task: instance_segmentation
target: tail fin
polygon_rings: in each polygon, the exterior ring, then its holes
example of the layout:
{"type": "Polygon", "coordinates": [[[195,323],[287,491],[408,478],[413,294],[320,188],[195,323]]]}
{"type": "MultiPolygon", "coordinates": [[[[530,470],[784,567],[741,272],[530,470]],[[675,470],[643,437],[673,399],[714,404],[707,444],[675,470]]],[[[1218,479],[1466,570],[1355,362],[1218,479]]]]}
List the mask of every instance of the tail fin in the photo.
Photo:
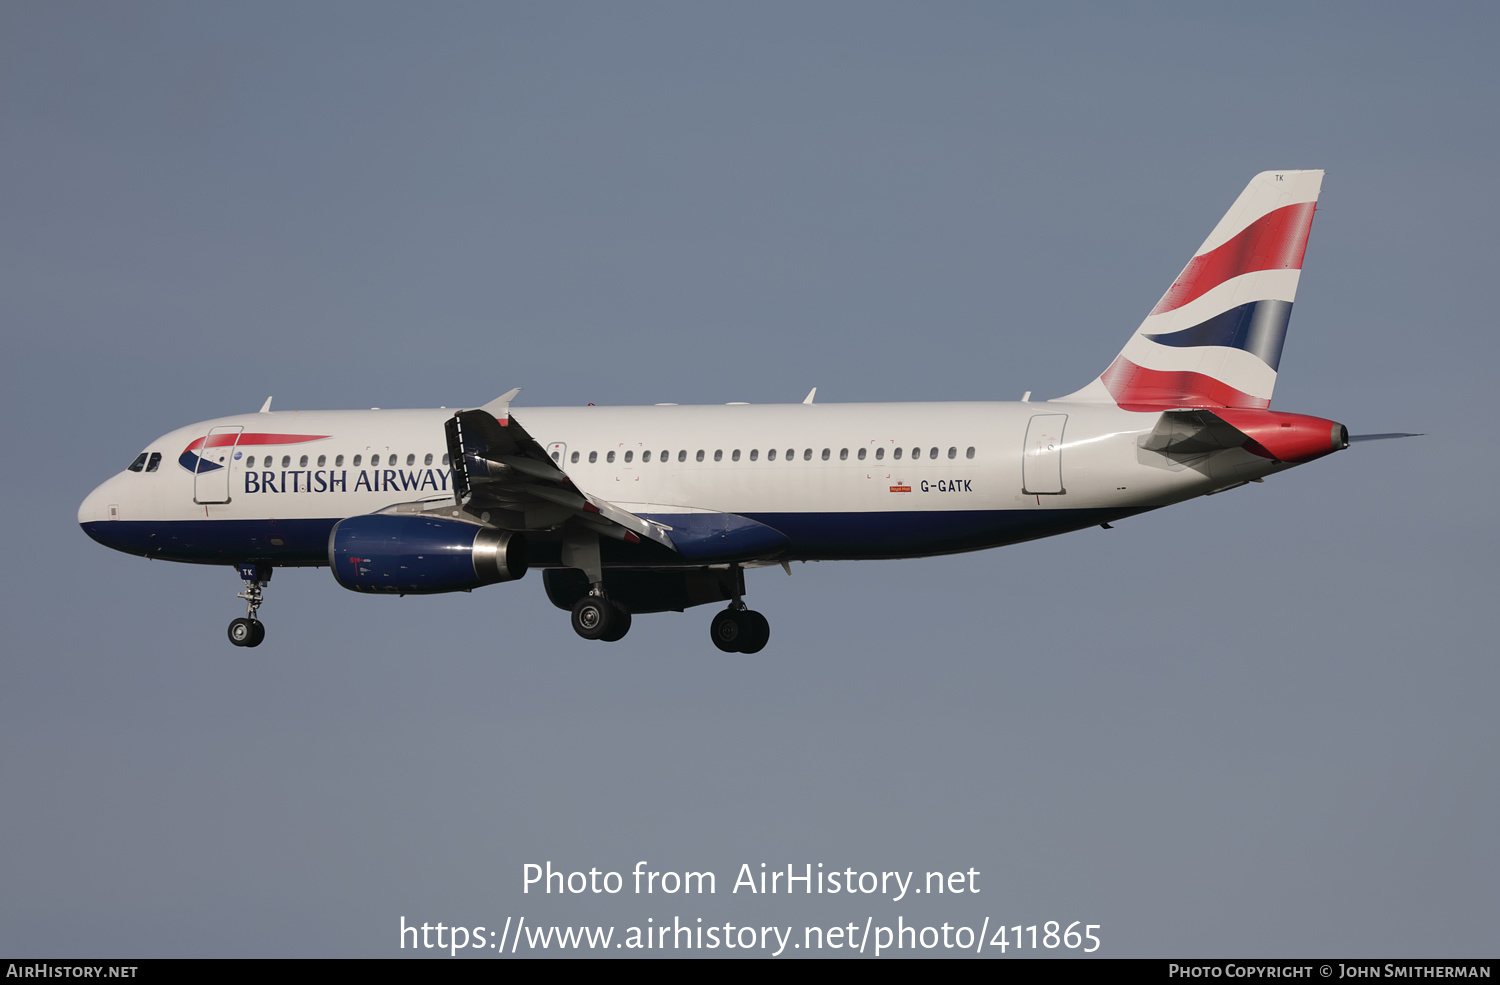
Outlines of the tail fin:
{"type": "Polygon", "coordinates": [[[1058,401],[1114,403],[1128,410],[1159,410],[1190,407],[1268,408],[1324,171],[1265,171],[1253,178],[1112,363],[1098,378],[1086,387],[1058,401]]]}

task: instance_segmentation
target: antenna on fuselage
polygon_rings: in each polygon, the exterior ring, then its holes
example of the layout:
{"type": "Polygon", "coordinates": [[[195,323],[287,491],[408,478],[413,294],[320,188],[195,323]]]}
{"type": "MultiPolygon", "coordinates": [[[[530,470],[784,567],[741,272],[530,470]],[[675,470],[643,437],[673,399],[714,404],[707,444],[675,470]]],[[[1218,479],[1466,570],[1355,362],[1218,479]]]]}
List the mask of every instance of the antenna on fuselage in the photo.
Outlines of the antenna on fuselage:
{"type": "Polygon", "coordinates": [[[273,397],[269,395],[258,412],[261,413],[269,413],[271,406],[273,397]]]}
{"type": "Polygon", "coordinates": [[[805,405],[812,405],[814,402],[815,395],[817,391],[817,387],[813,387],[809,392],[805,399],[801,402],[805,405]]]}

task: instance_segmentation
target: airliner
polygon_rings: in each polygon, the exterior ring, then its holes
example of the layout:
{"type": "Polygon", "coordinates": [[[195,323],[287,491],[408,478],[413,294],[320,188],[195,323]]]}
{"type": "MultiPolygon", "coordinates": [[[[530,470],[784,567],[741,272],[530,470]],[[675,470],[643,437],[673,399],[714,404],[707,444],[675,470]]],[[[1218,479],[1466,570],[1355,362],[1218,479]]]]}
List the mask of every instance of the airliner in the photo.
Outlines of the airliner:
{"type": "Polygon", "coordinates": [[[1346,448],[1354,438],[1336,421],[1269,409],[1323,172],[1291,169],[1255,175],[1105,371],[1075,393],[1044,401],[817,404],[815,389],[798,405],[513,408],[518,389],[474,409],[272,411],[269,397],[259,411],[203,421],[162,435],[84,499],[77,517],[87,536],[110,548],[148,558],[234,567],[243,581],[247,614],[228,625],[233,645],[257,647],[266,634],[257,614],[275,567],[327,566],[340,586],[363,594],[412,595],[466,591],[516,579],[539,567],[546,594],[584,639],[618,641],[635,615],[727,602],[710,621],[711,640],[722,652],[756,653],[768,643],[769,620],[745,605],[745,569],[800,561],[921,557],[991,548],[1083,529],[1252,482],[1346,448]]]}

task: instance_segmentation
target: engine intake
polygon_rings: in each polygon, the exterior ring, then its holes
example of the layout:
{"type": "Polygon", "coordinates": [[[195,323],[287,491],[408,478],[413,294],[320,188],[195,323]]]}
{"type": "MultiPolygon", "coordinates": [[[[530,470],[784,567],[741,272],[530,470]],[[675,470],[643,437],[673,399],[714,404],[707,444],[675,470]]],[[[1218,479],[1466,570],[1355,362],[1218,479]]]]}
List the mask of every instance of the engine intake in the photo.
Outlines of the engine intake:
{"type": "Polygon", "coordinates": [[[525,535],[458,521],[417,515],[374,514],[348,518],[337,523],[330,534],[328,550],[329,564],[339,585],[357,592],[391,594],[431,594],[460,591],[521,578],[528,568],[527,545],[525,535]]]}

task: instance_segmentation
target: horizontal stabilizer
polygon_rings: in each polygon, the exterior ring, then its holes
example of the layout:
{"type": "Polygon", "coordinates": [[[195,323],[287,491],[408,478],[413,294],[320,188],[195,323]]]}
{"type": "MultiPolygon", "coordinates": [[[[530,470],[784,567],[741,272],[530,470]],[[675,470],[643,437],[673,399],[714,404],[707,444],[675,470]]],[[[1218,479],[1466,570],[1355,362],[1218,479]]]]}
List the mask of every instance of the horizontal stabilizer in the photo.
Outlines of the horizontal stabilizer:
{"type": "Polygon", "coordinates": [[[1209,410],[1180,410],[1164,412],[1152,432],[1141,443],[1142,448],[1164,454],[1174,458],[1194,458],[1214,452],[1243,447],[1250,437],[1209,410]]]}
{"type": "Polygon", "coordinates": [[[1212,411],[1205,409],[1164,411],[1152,433],[1142,440],[1141,448],[1182,461],[1232,449],[1241,449],[1254,455],[1279,462],[1300,463],[1346,448],[1350,440],[1344,425],[1322,418],[1264,410],[1223,408],[1212,411]]]}

